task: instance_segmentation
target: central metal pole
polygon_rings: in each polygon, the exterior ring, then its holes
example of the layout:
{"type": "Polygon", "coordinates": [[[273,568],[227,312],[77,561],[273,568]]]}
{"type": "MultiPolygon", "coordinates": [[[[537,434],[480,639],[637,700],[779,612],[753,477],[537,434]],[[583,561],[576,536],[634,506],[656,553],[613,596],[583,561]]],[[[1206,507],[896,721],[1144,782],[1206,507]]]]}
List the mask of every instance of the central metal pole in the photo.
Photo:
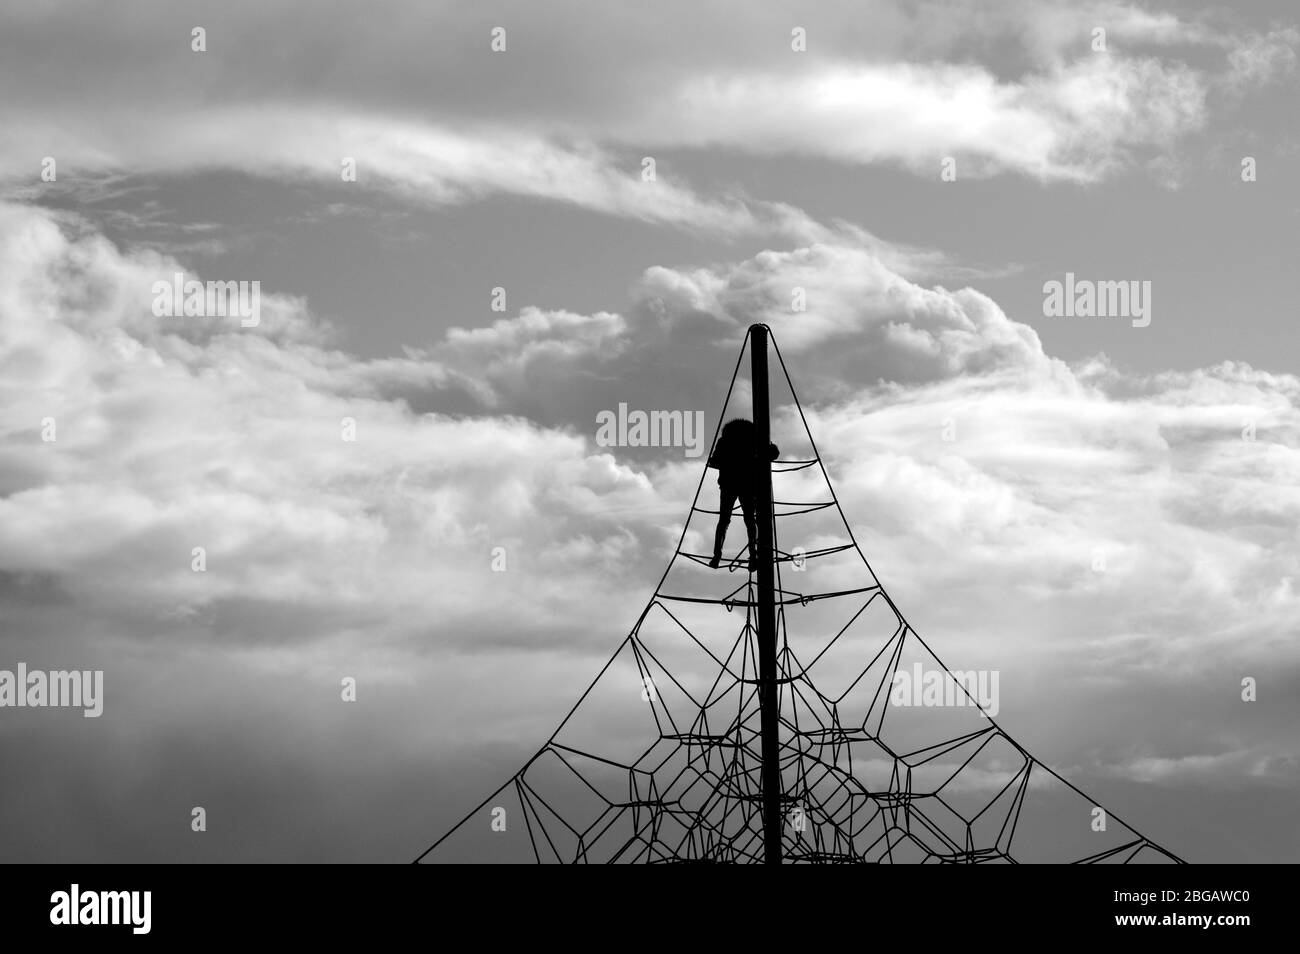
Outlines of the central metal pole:
{"type": "Polygon", "coordinates": [[[771,471],[769,450],[770,434],[767,351],[769,328],[762,323],[750,326],[752,399],[756,448],[753,479],[757,536],[757,605],[756,609],[759,674],[759,686],[765,864],[780,864],[782,860],[781,778],[779,752],[779,711],[777,669],[777,641],[775,617],[771,471]]]}

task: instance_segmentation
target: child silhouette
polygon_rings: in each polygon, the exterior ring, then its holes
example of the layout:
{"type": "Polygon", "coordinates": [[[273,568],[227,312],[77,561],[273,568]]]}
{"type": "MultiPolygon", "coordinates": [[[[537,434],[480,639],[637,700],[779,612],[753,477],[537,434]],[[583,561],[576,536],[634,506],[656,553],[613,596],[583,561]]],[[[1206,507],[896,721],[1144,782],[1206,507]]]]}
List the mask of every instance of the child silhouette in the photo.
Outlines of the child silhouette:
{"type": "MultiPolygon", "coordinates": [[[[739,500],[748,537],[750,571],[756,568],[757,544],[755,516],[756,504],[755,464],[758,451],[755,445],[755,425],[747,419],[735,418],[725,424],[707,464],[719,470],[720,505],[712,558],[709,565],[712,569],[719,566],[727,530],[735,504],[739,500]]],[[[768,461],[774,460],[780,455],[776,444],[768,444],[768,461]]]]}

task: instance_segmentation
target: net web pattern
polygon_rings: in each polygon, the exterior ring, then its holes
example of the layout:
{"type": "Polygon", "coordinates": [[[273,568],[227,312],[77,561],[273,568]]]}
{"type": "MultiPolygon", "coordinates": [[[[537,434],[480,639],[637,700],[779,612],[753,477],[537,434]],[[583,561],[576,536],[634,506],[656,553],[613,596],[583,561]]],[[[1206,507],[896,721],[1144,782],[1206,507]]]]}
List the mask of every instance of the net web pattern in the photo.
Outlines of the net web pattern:
{"type": "MultiPolygon", "coordinates": [[[[772,341],[788,398],[773,417],[773,440],[806,451],[772,463],[783,857],[789,863],[1093,863],[1182,862],[1110,813],[1012,739],[985,711],[978,674],[950,671],[906,620],[879,582],[844,516],[780,352],[772,341]]],[[[548,863],[761,863],[764,858],[756,617],[757,588],[738,507],[728,535],[729,557],[717,570],[708,567],[716,510],[704,507],[705,469],[668,568],[634,626],[546,743],[500,787],[415,859],[422,862],[491,860],[548,863]]],[[[742,347],[719,422],[729,416],[746,348],[742,347]]]]}

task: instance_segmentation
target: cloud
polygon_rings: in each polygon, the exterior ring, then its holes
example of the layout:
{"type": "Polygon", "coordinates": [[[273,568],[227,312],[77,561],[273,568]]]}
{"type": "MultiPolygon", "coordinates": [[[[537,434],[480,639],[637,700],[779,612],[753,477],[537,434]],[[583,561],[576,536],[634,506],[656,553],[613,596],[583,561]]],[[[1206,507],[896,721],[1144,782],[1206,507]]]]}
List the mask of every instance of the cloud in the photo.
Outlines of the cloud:
{"type": "Polygon", "coordinates": [[[549,424],[587,428],[598,412],[626,403],[631,407],[702,411],[713,425],[736,349],[750,323],[768,323],[782,347],[802,368],[807,398],[841,397],[882,381],[907,386],[970,375],[1014,377],[1063,375],[1065,366],[1047,357],[1033,329],[1009,319],[993,301],[970,287],[956,290],[918,285],[890,267],[888,254],[869,244],[816,244],[786,252],[765,251],[738,263],[696,268],[650,267],[633,285],[628,313],[583,315],[524,306],[517,315],[476,329],[451,328],[439,344],[409,353],[420,362],[445,370],[446,388],[462,392],[496,413],[523,413],[549,424]],[[801,290],[804,312],[791,312],[795,290],[801,290]]]}
{"type": "Polygon", "coordinates": [[[1210,754],[1197,754],[1171,758],[1159,757],[1141,757],[1108,768],[1115,774],[1145,782],[1178,783],[1204,782],[1217,783],[1242,776],[1293,783],[1300,779],[1300,762],[1294,752],[1274,753],[1261,748],[1236,750],[1210,754]]]}
{"type": "Polygon", "coordinates": [[[1228,56],[1230,69],[1223,82],[1229,91],[1238,96],[1263,88],[1282,78],[1291,76],[1296,72],[1297,50],[1300,46],[1300,30],[1289,27],[1252,35],[1243,39],[1230,49],[1228,56]]]}
{"type": "MultiPolygon", "coordinates": [[[[177,175],[209,170],[231,170],[289,181],[333,182],[341,189],[378,189],[413,202],[431,205],[460,204],[496,195],[551,200],[600,213],[717,235],[775,235],[806,242],[833,232],[788,204],[755,200],[738,193],[708,198],[659,169],[652,182],[644,179],[641,155],[615,154],[591,144],[564,145],[544,137],[484,126],[470,130],[396,116],[348,114],[300,103],[219,106],[175,116],[135,106],[129,115],[86,115],[83,122],[69,123],[66,114],[7,106],[10,126],[22,129],[60,164],[55,169],[73,191],[95,186],[102,177],[177,175]],[[356,184],[343,181],[344,159],[356,164],[356,184]]],[[[0,151],[0,176],[16,181],[26,178],[30,157],[15,148],[0,151]]]]}
{"type": "MultiPolygon", "coordinates": [[[[268,638],[258,616],[303,613],[295,631],[280,623],[273,641],[322,639],[365,625],[375,640],[412,638],[416,631],[375,608],[403,606],[409,619],[479,619],[481,587],[491,581],[492,546],[504,546],[523,567],[548,547],[580,557],[585,545],[623,545],[627,532],[617,520],[589,519],[587,506],[644,505],[656,498],[646,479],[571,434],[510,416],[461,418],[412,412],[404,401],[381,396],[395,383],[440,382],[444,369],[419,360],[360,361],[324,345],[330,330],[293,297],[265,294],[262,326],[243,330],[236,319],[159,319],[149,309],[152,282],[181,268],[156,252],[125,253],[79,224],[33,208],[4,206],[0,210],[0,368],[4,369],[0,569],[15,574],[49,574],[52,587],[153,633],[180,619],[213,626],[227,639],[255,644],[268,638]],[[208,572],[191,571],[191,550],[206,548],[208,572]],[[44,419],[54,418],[57,440],[41,441],[44,419]],[[341,439],[346,418],[356,421],[356,443],[341,439]],[[430,591],[430,576],[447,587],[430,591]]],[[[543,629],[551,612],[578,599],[556,580],[533,578],[541,587],[515,603],[521,618],[543,629]]]]}
{"type": "MultiPolygon", "coordinates": [[[[1254,619],[1261,646],[1278,643],[1295,608],[1296,565],[1286,532],[1300,517],[1296,403],[1300,382],[1239,364],[1138,378],[1100,359],[1072,368],[1046,355],[1035,332],[974,289],[927,288],[896,275],[862,248],[818,245],[707,268],[646,270],[625,314],[524,309],[481,329],[451,329],[440,343],[396,357],[364,361],[329,347],[330,329],[297,298],[267,293],[272,313],[257,330],[153,317],[148,308],[151,281],[179,267],[157,252],[123,252],[75,220],[27,207],[5,206],[0,245],[7,280],[0,292],[0,367],[6,371],[2,570],[49,575],[53,588],[147,620],[216,620],[240,640],[256,643],[256,603],[283,603],[332,613],[336,633],[364,624],[400,642],[419,630],[399,619],[454,619],[479,636],[493,546],[505,546],[513,565],[532,568],[505,611],[558,638],[578,604],[576,579],[601,579],[615,563],[630,585],[659,566],[697,472],[685,457],[594,447],[596,412],[617,407],[705,411],[711,431],[734,350],[749,320],[773,327],[843,499],[893,580],[918,602],[933,584],[962,598],[922,612],[940,629],[974,617],[991,639],[1017,598],[1073,608],[1053,640],[1196,631],[1201,645],[1250,655],[1240,641],[1241,620],[1254,619]],[[466,416],[436,410],[455,391],[469,400],[466,416]],[[190,551],[205,545],[213,570],[193,574],[190,551]],[[808,311],[789,313],[789,288],[806,287],[808,311]],[[44,417],[58,421],[58,442],[39,441],[44,417]],[[343,418],[357,420],[357,443],[340,439],[343,418]],[[434,595],[424,583],[431,573],[449,584],[434,595]]],[[[1178,643],[1111,643],[1106,658],[1143,671],[1174,664],[1178,643]]],[[[612,609],[624,594],[596,586],[612,609]]]]}
{"type": "MultiPolygon", "coordinates": [[[[1072,367],[1046,354],[1035,331],[974,289],[927,288],[897,275],[860,247],[818,245],[705,268],[649,268],[634,287],[628,316],[545,313],[530,309],[475,332],[454,332],[425,356],[482,383],[491,406],[582,428],[598,410],[627,400],[633,407],[663,407],[665,395],[715,416],[723,384],[718,379],[750,321],[768,322],[787,362],[846,509],[859,520],[870,551],[931,631],[961,632],[964,648],[994,660],[1006,647],[1007,632],[1029,636],[1021,605],[1041,620],[1045,632],[1014,650],[1032,657],[1096,646],[1106,666],[1161,681],[1204,672],[1212,659],[1246,662],[1285,643],[1299,568],[1286,529],[1300,520],[1300,455],[1300,379],[1231,362],[1192,371],[1140,375],[1120,370],[1101,355],[1072,367]],[[790,292],[804,287],[808,311],[791,313],[790,292]]],[[[779,428],[799,428],[786,409],[778,415],[779,428]]]]}
{"type": "Polygon", "coordinates": [[[1163,152],[1169,142],[1197,129],[1205,122],[1205,80],[1196,70],[1150,58],[1094,55],[1012,81],[1000,80],[986,67],[964,64],[840,64],[816,68],[796,76],[772,72],[695,77],[686,83],[644,122],[677,145],[705,148],[729,147],[751,152],[824,157],[855,164],[896,163],[936,179],[944,157],[958,158],[958,176],[981,176],[1010,171],[1045,180],[1095,181],[1146,156],[1163,152]]]}
{"type": "MultiPolygon", "coordinates": [[[[1095,708],[1140,709],[1163,697],[1138,759],[1168,759],[1169,738],[1223,723],[1180,686],[1236,695],[1243,672],[1295,673],[1296,562],[1290,533],[1300,515],[1297,400],[1300,380],[1239,364],[1137,377],[1100,358],[1071,367],[1045,354],[1037,335],[976,290],[924,287],[895,273],[860,246],[821,244],[701,268],[648,270],[634,286],[627,311],[589,314],[533,308],[395,357],[367,361],[331,347],[331,331],[300,298],[265,290],[271,310],[257,329],[156,319],[149,311],[150,283],[178,266],[163,253],[117,248],[79,219],[27,206],[0,206],[0,564],[15,646],[38,647],[59,634],[71,658],[121,647],[141,681],[179,657],[326,685],[359,666],[371,688],[450,678],[440,670],[494,672],[493,692],[513,697],[507,715],[452,691],[482,738],[508,725],[535,736],[627,631],[669,555],[700,471],[671,453],[595,448],[593,405],[698,408],[714,415],[745,323],[763,318],[773,326],[848,518],[893,597],[949,665],[1003,670],[1000,722],[1016,736],[1044,712],[1076,726],[1050,740],[1059,758],[1125,738],[1124,725],[1081,732],[1095,708]],[[455,416],[437,408],[457,388],[478,406],[455,416]],[[806,284],[808,311],[789,312],[789,288],[806,284]],[[191,570],[192,547],[207,548],[207,573],[191,570]],[[57,419],[58,441],[40,441],[42,418],[57,419]],[[357,442],[340,439],[345,417],[357,420],[357,442]],[[503,547],[507,571],[492,572],[493,548],[503,547]],[[1242,417],[1255,421],[1254,440],[1243,440],[1242,417]]],[[[777,407],[776,434],[800,453],[792,409],[777,407]]],[[[434,747],[454,744],[445,725],[427,740],[434,747]]],[[[1125,777],[1160,776],[1139,763],[1125,777]]]]}
{"type": "MultiPolygon", "coordinates": [[[[666,151],[726,149],[749,155],[814,157],[855,164],[893,163],[932,178],[946,155],[958,158],[961,177],[1010,173],[1047,181],[1092,182],[1136,166],[1162,169],[1179,157],[1180,141],[1206,127],[1216,106],[1208,94],[1225,89],[1238,98],[1293,73],[1298,37],[1291,29],[1260,30],[1109,2],[1077,7],[1067,4],[931,6],[912,12],[881,2],[871,19],[878,32],[868,43],[858,36],[859,8],[832,4],[809,19],[812,46],[806,55],[788,50],[789,24],[774,12],[738,26],[726,3],[691,13],[741,31],[736,43],[692,57],[697,40],[647,27],[632,13],[609,19],[607,42],[587,42],[586,11],[567,5],[541,13],[525,5],[502,11],[516,43],[503,55],[487,52],[487,21],[480,36],[459,25],[436,56],[403,30],[377,35],[363,22],[320,26],[294,6],[226,14],[211,23],[208,53],[189,51],[189,24],[159,16],[153,4],[127,4],[109,21],[87,25],[87,11],[40,18],[18,18],[1,42],[0,78],[28,79],[29,96],[0,105],[0,120],[11,133],[0,148],[0,172],[12,196],[30,188],[43,155],[58,159],[64,181],[93,189],[87,178],[176,174],[215,169],[339,184],[342,157],[358,159],[360,188],[380,188],[423,203],[460,203],[499,194],[545,199],[635,220],[719,235],[777,235],[802,243],[827,238],[829,229],[788,204],[757,199],[732,186],[691,187],[663,154],[656,183],[641,182],[641,159],[666,151]],[[285,56],[335,64],[332,70],[291,74],[278,66],[285,56]],[[66,78],[88,60],[98,71],[96,84],[69,89],[66,78]],[[1111,31],[1107,53],[1091,50],[1091,30],[1099,24],[1111,31]],[[370,41],[340,49],[348,30],[370,41]],[[141,73],[140,44],[149,45],[152,65],[141,73]],[[538,32],[545,32],[548,56],[538,56],[538,32]]],[[[437,12],[397,6],[409,17],[435,17],[437,12]]]]}

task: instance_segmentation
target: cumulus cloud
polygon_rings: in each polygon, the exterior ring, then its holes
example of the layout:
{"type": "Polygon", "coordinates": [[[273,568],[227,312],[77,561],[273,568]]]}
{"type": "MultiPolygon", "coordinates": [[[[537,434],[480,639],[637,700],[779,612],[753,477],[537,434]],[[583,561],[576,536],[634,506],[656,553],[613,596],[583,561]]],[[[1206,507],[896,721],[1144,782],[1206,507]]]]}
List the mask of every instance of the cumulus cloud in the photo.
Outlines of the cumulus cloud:
{"type": "MultiPolygon", "coordinates": [[[[1196,753],[1185,733],[1236,718],[1218,707],[1198,716],[1195,698],[1236,693],[1240,672],[1296,669],[1288,633],[1297,609],[1294,527],[1300,514],[1297,446],[1296,379],[1236,364],[1137,378],[1100,359],[1071,368],[1045,355],[1036,334],[976,291],[921,287],[892,272],[861,248],[821,245],[698,269],[651,268],[635,286],[627,313],[584,314],[528,308],[483,328],[451,331],[433,348],[369,362],[330,347],[330,329],[297,298],[267,293],[274,312],[259,328],[181,325],[148,312],[150,282],[178,266],[163,253],[121,250],[78,220],[30,207],[4,206],[0,221],[0,352],[3,441],[0,445],[0,590],[16,626],[10,647],[74,644],[73,659],[130,646],[113,684],[148,682],[151,665],[202,667],[240,685],[252,672],[328,684],[350,670],[406,699],[414,685],[439,685],[441,702],[480,720],[471,737],[482,743],[509,730],[532,739],[618,642],[672,550],[699,463],[593,447],[591,401],[698,405],[713,413],[746,321],[766,318],[783,348],[845,510],[884,584],[948,664],[1002,669],[1001,723],[1023,737],[1027,713],[1058,712],[1076,728],[1050,739],[1055,754],[1078,759],[1099,741],[1078,728],[1100,703],[1140,713],[1152,693],[1179,724],[1157,719],[1129,760],[1091,759],[1082,771],[1155,782],[1214,772],[1272,779],[1293,757],[1280,727],[1265,759],[1195,759],[1167,754],[1165,737],[1196,753]],[[514,688],[509,706],[489,708],[445,680],[449,660],[467,652],[489,660],[451,665],[514,688]],[[412,410],[410,394],[429,401],[463,387],[481,406],[468,416],[412,410]],[[808,285],[808,312],[788,313],[787,289],[808,285]],[[191,571],[192,547],[206,547],[208,572],[191,571]],[[44,417],[57,419],[57,442],[39,440],[44,417]],[[341,441],[342,418],[357,420],[357,442],[341,441]],[[1241,417],[1255,421],[1255,441],[1242,440],[1241,417]],[[508,572],[490,571],[498,545],[508,572]]],[[[445,723],[420,737],[432,752],[467,743],[445,723]]],[[[781,405],[776,432],[799,454],[798,421],[781,405]]]]}
{"type": "MultiPolygon", "coordinates": [[[[655,497],[650,483],[572,433],[541,427],[519,416],[461,418],[415,413],[402,401],[383,396],[398,382],[439,382],[447,375],[437,364],[407,359],[361,361],[322,345],[330,330],[292,296],[265,295],[262,325],[244,330],[234,318],[155,318],[150,309],[152,283],[183,268],[157,253],[126,253],[80,225],[32,208],[5,206],[0,217],[0,256],[6,281],[0,293],[0,362],[4,410],[1,570],[46,575],[65,593],[157,628],[161,621],[214,619],[229,638],[256,643],[267,635],[241,606],[262,602],[301,607],[316,621],[291,633],[280,627],[275,640],[324,638],[364,623],[374,639],[409,637],[420,630],[374,612],[378,600],[410,619],[474,617],[494,545],[506,546],[524,566],[546,547],[579,558],[588,546],[622,545],[627,533],[617,520],[588,519],[587,506],[643,505],[655,497]],[[192,572],[190,551],[197,545],[208,551],[209,573],[192,572]],[[54,418],[56,441],[42,442],[42,421],[54,418]],[[342,440],[344,418],[356,421],[357,441],[342,440]]],[[[544,605],[564,606],[566,587],[543,580],[534,605],[517,602],[521,617],[546,628],[544,605]]]]}
{"type": "MultiPolygon", "coordinates": [[[[1242,660],[1278,650],[1295,611],[1293,528],[1300,517],[1298,442],[1297,378],[1231,362],[1195,371],[1137,375],[1098,357],[1072,367],[1045,354],[1037,334],[974,289],[925,288],[892,272],[862,248],[815,246],[708,268],[648,270],[636,285],[628,317],[546,314],[530,309],[478,332],[453,332],[426,356],[483,382],[493,406],[548,415],[581,427],[601,408],[635,395],[632,406],[663,407],[664,394],[714,413],[720,381],[750,320],[769,323],[793,373],[812,427],[850,513],[859,515],[887,580],[897,581],[934,629],[961,633],[966,650],[996,659],[1011,631],[1024,633],[1016,652],[1034,658],[1054,651],[1086,662],[1089,652],[1136,678],[1172,681],[1227,657],[1242,660]],[[1027,604],[1047,629],[1031,640],[1021,613],[1027,604]],[[585,401],[547,399],[578,379],[585,401]],[[792,287],[806,288],[807,312],[791,313],[789,294],[792,287]],[[654,359],[670,352],[680,355],[670,370],[654,359]],[[935,587],[954,598],[935,602],[935,587]]],[[[786,409],[777,419],[787,429],[799,428],[786,409]]]]}
{"type": "Polygon", "coordinates": [[[594,447],[595,412],[617,406],[704,409],[715,424],[724,373],[749,320],[767,320],[781,344],[848,512],[862,522],[870,550],[933,629],[960,631],[970,652],[995,655],[1018,599],[1064,617],[1052,638],[1067,648],[1104,641],[1108,663],[1147,674],[1173,668],[1187,642],[1250,659],[1252,645],[1275,649],[1296,609],[1290,527],[1298,521],[1296,379],[1236,364],[1139,378],[1098,360],[1072,369],[1045,354],[1036,334],[974,289],[923,288],[891,272],[861,249],[820,245],[699,270],[650,269],[635,287],[628,313],[583,315],[530,308],[481,329],[452,329],[436,347],[364,362],[328,346],[329,330],[294,298],[268,295],[276,314],[258,329],[187,326],[148,312],[148,285],[178,266],[158,253],[124,253],[82,226],[29,207],[4,209],[0,366],[5,369],[3,570],[44,575],[60,590],[162,627],[175,620],[214,620],[238,640],[257,642],[255,602],[310,606],[335,622],[280,637],[308,639],[359,628],[400,641],[425,630],[418,618],[457,621],[485,645],[541,645],[483,622],[492,546],[502,545],[526,576],[501,612],[568,639],[579,601],[573,581],[617,574],[628,593],[594,586],[612,610],[661,564],[696,474],[689,461],[594,447]],[[471,417],[412,411],[409,394],[429,402],[460,387],[481,405],[471,417]],[[191,573],[190,548],[202,544],[216,573],[191,573]],[[808,312],[788,313],[788,288],[806,285],[808,312]],[[40,421],[58,420],[58,442],[40,442],[40,421]],[[342,418],[357,420],[357,443],[340,440],[342,418]],[[953,598],[929,601],[934,585],[953,598]]]}

